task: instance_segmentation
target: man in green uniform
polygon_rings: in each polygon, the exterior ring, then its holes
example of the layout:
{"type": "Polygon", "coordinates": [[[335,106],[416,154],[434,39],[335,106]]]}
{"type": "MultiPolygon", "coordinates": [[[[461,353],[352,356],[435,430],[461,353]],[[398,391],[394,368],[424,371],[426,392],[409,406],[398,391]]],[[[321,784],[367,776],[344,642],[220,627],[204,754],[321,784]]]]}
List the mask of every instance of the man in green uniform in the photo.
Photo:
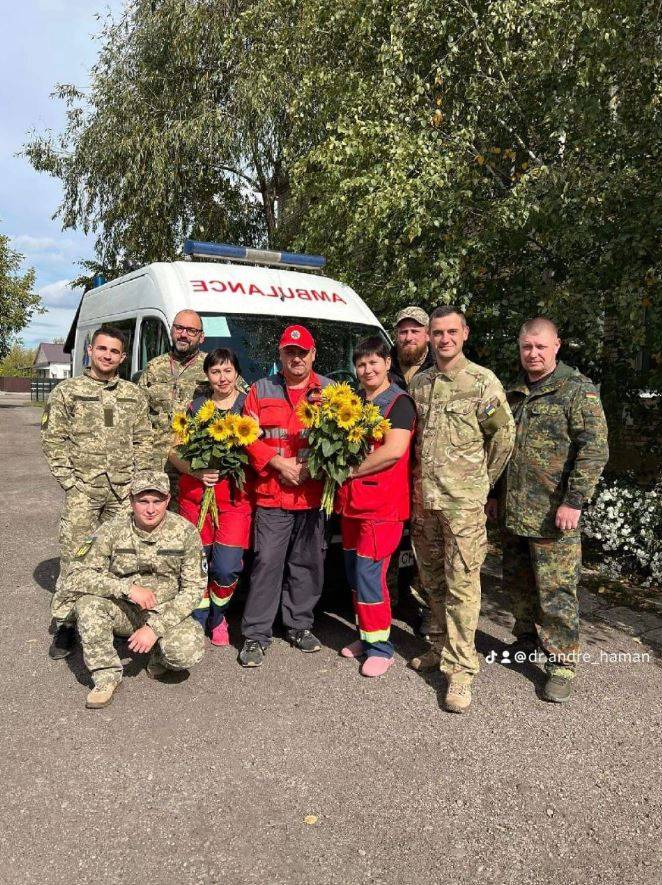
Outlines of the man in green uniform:
{"type": "Polygon", "coordinates": [[[439,668],[449,676],[444,706],[449,712],[464,713],[471,703],[471,684],[479,669],[474,640],[480,609],[480,569],[486,553],[485,506],[489,491],[503,470],[513,447],[514,424],[502,385],[491,371],[467,360],[462,348],[470,333],[463,312],[450,306],[437,308],[430,316],[430,339],[437,364],[415,375],[409,390],[418,410],[413,502],[412,539],[422,582],[428,594],[435,621],[446,631],[435,637],[428,653],[409,661],[414,670],[439,668]]]}
{"type": "Polygon", "coordinates": [[[86,699],[87,708],[101,708],[109,704],[122,678],[122,664],[113,643],[113,636],[128,637],[129,648],[136,653],[151,652],[146,672],[153,678],[160,678],[169,670],[185,670],[200,661],[204,651],[204,635],[200,624],[190,615],[202,599],[207,583],[207,561],[197,529],[181,516],[166,511],[169,501],[169,479],[163,471],[148,471],[136,475],[131,484],[131,512],[101,526],[96,533],[79,547],[66,581],[66,590],[75,597],[75,614],[83,648],[84,659],[95,686],[86,699]]]}
{"type": "MultiPolygon", "coordinates": [[[[519,347],[523,373],[518,383],[507,392],[517,426],[513,456],[498,486],[499,514],[503,529],[503,586],[510,591],[515,619],[513,653],[532,654],[539,645],[547,657],[546,669],[548,676],[543,695],[547,701],[568,702],[579,652],[579,616],[577,598],[577,585],[581,568],[580,518],[582,509],[592,495],[608,457],[607,427],[598,391],[588,378],[556,359],[561,344],[556,326],[546,318],[528,320],[520,330],[519,347]]],[[[496,500],[488,502],[488,515],[495,516],[496,500]]]]}
{"type": "Polygon", "coordinates": [[[65,491],[65,501],[60,524],[60,574],[50,608],[56,630],[48,653],[53,658],[62,658],[71,653],[75,639],[75,631],[71,622],[73,602],[63,589],[63,582],[74,554],[84,539],[91,536],[100,523],[111,519],[129,507],[129,484],[135,471],[149,468],[153,465],[152,434],[145,397],[134,384],[118,377],[118,368],[126,357],[124,336],[120,330],[107,326],[95,331],[88,349],[90,364],[82,376],[63,381],[52,392],[42,418],[42,446],[52,474],[65,491]]]}
{"type": "Polygon", "coordinates": [[[176,511],[179,473],[167,459],[173,443],[172,419],[175,412],[183,411],[194,398],[204,393],[208,388],[208,380],[202,368],[206,354],[200,350],[204,337],[201,318],[194,310],[184,310],[175,315],[171,330],[172,346],[169,352],[156,357],[147,364],[137,384],[147,397],[150,418],[154,432],[154,445],[160,465],[170,476],[171,506],[176,511]]]}

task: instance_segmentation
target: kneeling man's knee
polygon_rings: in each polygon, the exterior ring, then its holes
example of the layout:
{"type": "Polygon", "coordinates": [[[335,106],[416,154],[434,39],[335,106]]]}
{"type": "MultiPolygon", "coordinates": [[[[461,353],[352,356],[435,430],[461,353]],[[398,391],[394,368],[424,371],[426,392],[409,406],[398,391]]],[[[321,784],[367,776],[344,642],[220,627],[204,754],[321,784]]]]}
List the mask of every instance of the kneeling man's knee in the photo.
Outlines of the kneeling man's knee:
{"type": "Polygon", "coordinates": [[[198,622],[192,618],[187,618],[186,620],[169,631],[160,639],[159,644],[164,664],[170,669],[177,670],[189,669],[202,659],[204,652],[204,631],[198,622]]]}

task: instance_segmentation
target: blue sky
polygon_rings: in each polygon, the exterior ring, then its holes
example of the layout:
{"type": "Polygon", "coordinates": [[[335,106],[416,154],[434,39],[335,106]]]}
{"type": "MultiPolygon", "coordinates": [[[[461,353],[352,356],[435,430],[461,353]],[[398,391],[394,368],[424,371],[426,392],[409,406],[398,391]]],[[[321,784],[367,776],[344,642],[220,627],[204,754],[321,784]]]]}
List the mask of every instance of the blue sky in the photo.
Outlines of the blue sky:
{"type": "Polygon", "coordinates": [[[94,0],[29,0],[11,5],[11,35],[4,40],[0,61],[0,232],[12,238],[12,246],[25,256],[25,267],[35,267],[36,285],[47,311],[32,322],[20,335],[26,347],[67,334],[81,293],[72,291],[69,281],[80,273],[77,261],[93,257],[93,238],[76,231],[62,231],[60,221],[51,219],[62,197],[59,182],[44,174],[36,173],[25,159],[15,156],[25,142],[30,131],[62,130],[65,119],[63,103],[49,97],[56,83],[73,83],[83,88],[88,83],[88,72],[99,48],[93,37],[99,30],[98,14],[121,9],[122,1],[98,2],[94,0]]]}

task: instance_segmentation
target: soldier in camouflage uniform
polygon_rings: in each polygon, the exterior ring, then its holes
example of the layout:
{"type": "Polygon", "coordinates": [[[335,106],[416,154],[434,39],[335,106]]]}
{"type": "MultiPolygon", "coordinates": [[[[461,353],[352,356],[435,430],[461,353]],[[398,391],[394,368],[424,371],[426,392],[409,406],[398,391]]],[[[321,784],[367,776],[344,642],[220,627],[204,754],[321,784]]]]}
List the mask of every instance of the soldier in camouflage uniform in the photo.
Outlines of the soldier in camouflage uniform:
{"type": "Polygon", "coordinates": [[[512,449],[515,425],[501,384],[492,372],[466,359],[462,350],[469,333],[463,313],[454,307],[441,307],[430,315],[430,337],[437,365],[415,375],[409,391],[417,406],[416,462],[414,472],[412,539],[421,579],[429,597],[435,621],[445,628],[445,634],[434,636],[431,651],[410,661],[410,666],[418,670],[440,667],[449,677],[444,707],[451,712],[463,713],[471,703],[471,683],[479,668],[474,639],[481,599],[480,570],[486,553],[485,505],[489,490],[500,476],[512,449]]]}
{"type": "Polygon", "coordinates": [[[128,648],[137,653],[152,652],[146,671],[153,678],[159,678],[169,670],[185,670],[200,661],[204,651],[203,629],[191,614],[201,601],[207,582],[207,561],[197,529],[181,516],[166,511],[169,500],[169,480],[165,472],[147,472],[136,475],[131,485],[131,512],[103,525],[79,549],[66,580],[66,590],[76,598],[75,611],[85,661],[95,685],[87,697],[86,706],[92,708],[108,706],[122,678],[122,665],[113,643],[113,636],[129,637],[128,648]]]}
{"type": "Polygon", "coordinates": [[[95,331],[88,349],[90,364],[83,376],[63,381],[52,392],[42,418],[42,446],[52,474],[65,491],[65,501],[60,524],[60,575],[52,601],[51,612],[56,629],[49,653],[52,658],[63,658],[72,652],[76,632],[71,624],[73,602],[63,590],[63,582],[74,554],[84,539],[90,536],[101,522],[109,520],[129,507],[129,484],[136,470],[149,469],[153,464],[152,433],[145,397],[134,384],[119,378],[117,370],[126,357],[124,336],[121,331],[108,326],[95,331]]]}
{"type": "MultiPolygon", "coordinates": [[[[539,317],[524,324],[519,337],[520,356],[524,372],[518,383],[507,392],[517,426],[514,453],[498,488],[500,519],[503,529],[503,585],[511,594],[515,623],[513,631],[517,639],[513,646],[514,653],[532,654],[539,645],[547,656],[548,678],[543,695],[548,701],[561,702],[569,700],[579,651],[579,620],[577,586],[581,568],[581,544],[579,524],[582,507],[591,497],[608,457],[607,427],[598,392],[589,379],[556,359],[560,344],[555,324],[539,317]]],[[[494,513],[496,501],[491,501],[487,511],[494,513]]]]}
{"type": "Polygon", "coordinates": [[[138,382],[139,387],[147,396],[151,423],[153,428],[155,449],[160,460],[160,467],[166,471],[170,477],[171,509],[175,510],[178,497],[178,482],[179,474],[176,469],[167,459],[173,444],[172,418],[175,412],[185,411],[189,403],[196,397],[210,392],[207,378],[203,370],[203,365],[206,354],[200,350],[204,337],[201,318],[194,310],[184,310],[175,315],[171,329],[172,347],[169,352],[156,357],[147,364],[138,382]]]}

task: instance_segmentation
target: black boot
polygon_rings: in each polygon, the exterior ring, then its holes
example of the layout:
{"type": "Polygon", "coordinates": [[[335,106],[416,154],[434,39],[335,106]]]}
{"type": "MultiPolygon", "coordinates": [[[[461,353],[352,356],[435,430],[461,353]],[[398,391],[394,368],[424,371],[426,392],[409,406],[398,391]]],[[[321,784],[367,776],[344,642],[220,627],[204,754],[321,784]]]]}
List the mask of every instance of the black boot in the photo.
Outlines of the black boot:
{"type": "Polygon", "coordinates": [[[53,636],[53,639],[48,651],[49,655],[52,659],[63,659],[70,655],[73,651],[76,639],[76,629],[72,626],[67,624],[58,626],[53,636]]]}

